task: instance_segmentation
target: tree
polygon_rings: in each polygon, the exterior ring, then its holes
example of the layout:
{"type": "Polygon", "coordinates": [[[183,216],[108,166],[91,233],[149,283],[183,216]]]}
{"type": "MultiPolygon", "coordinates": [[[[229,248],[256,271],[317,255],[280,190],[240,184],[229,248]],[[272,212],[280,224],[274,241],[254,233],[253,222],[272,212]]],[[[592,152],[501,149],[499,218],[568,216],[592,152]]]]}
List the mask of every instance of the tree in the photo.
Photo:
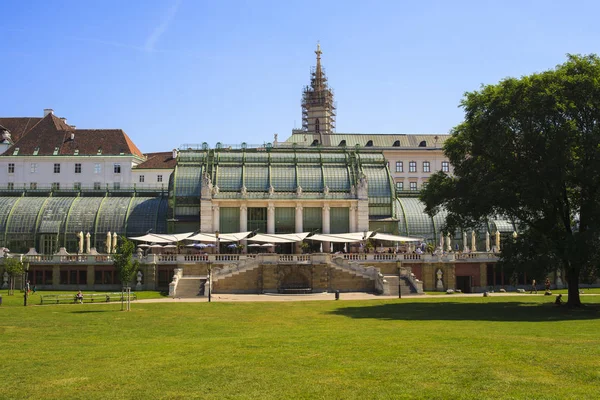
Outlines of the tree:
{"type": "Polygon", "coordinates": [[[490,216],[501,215],[517,222],[520,233],[516,239],[505,241],[500,263],[518,266],[529,264],[540,270],[553,270],[560,268],[565,271],[569,289],[568,306],[580,306],[579,283],[583,273],[588,279],[597,273],[600,259],[600,181],[598,177],[600,173],[600,58],[595,55],[568,55],[568,61],[552,70],[518,78],[507,78],[494,85],[483,86],[480,90],[466,93],[461,105],[465,112],[465,120],[455,128],[443,148],[454,169],[453,175],[440,172],[433,175],[421,197],[430,216],[443,207],[448,210],[447,229],[451,231],[458,227],[476,226],[490,216]]]}
{"type": "Polygon", "coordinates": [[[139,260],[133,260],[133,255],[135,248],[135,244],[124,237],[120,236],[116,252],[113,257],[113,264],[117,272],[119,278],[124,288],[134,279],[136,273],[139,268],[139,260]]]}
{"type": "Polygon", "coordinates": [[[4,266],[5,270],[8,274],[9,278],[9,295],[14,295],[14,291],[15,277],[24,274],[24,266],[22,262],[18,258],[14,258],[4,257],[4,266]]]}

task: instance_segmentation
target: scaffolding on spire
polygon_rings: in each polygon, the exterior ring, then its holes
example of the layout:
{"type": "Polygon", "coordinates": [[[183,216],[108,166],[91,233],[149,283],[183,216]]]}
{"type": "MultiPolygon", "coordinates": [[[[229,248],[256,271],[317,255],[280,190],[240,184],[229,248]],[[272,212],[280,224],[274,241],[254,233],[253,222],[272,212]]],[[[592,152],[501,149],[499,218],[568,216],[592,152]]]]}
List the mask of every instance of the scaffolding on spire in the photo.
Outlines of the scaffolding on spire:
{"type": "MultiPolygon", "coordinates": [[[[329,88],[326,75],[321,65],[321,49],[320,44],[317,44],[316,57],[316,67],[311,67],[311,84],[304,87],[302,98],[302,130],[306,132],[321,135],[335,132],[335,127],[336,107],[334,101],[334,94],[333,90],[329,88]]],[[[320,139],[319,143],[324,143],[320,139]]]]}

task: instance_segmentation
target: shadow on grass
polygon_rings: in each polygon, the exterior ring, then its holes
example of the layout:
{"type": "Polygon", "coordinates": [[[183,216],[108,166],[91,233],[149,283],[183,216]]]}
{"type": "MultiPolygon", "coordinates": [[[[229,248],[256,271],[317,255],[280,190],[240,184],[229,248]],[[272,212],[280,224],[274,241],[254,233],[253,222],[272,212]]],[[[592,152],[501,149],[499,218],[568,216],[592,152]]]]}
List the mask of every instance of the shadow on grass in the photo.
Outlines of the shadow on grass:
{"type": "Polygon", "coordinates": [[[75,311],[71,311],[70,313],[78,314],[95,313],[101,313],[112,312],[116,312],[120,310],[77,310],[75,311]]]}
{"type": "Polygon", "coordinates": [[[557,307],[550,303],[541,304],[517,302],[471,303],[445,302],[441,303],[397,303],[372,306],[352,307],[343,307],[330,312],[330,314],[344,316],[358,319],[365,318],[387,320],[440,320],[457,321],[461,320],[482,321],[517,321],[540,322],[572,320],[600,319],[600,305],[596,304],[588,305],[580,309],[570,309],[564,306],[557,307]]]}

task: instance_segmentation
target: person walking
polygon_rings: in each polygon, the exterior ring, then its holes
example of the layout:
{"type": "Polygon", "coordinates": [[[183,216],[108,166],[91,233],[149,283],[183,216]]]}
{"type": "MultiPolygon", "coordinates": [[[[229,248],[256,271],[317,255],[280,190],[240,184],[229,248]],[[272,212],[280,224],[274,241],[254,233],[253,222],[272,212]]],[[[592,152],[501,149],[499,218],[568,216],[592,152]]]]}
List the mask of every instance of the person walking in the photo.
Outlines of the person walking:
{"type": "Polygon", "coordinates": [[[530,294],[534,292],[537,294],[536,280],[534,279],[533,278],[532,283],[530,294]]]}

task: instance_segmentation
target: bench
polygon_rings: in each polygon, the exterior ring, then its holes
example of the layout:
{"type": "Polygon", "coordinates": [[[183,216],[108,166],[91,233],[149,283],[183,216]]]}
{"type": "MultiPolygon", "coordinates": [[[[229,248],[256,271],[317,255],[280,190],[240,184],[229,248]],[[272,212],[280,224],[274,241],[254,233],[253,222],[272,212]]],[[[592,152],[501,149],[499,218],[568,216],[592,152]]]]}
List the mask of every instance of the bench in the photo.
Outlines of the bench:
{"type": "MultiPolygon", "coordinates": [[[[127,293],[116,292],[112,293],[97,293],[83,294],[82,302],[88,303],[101,302],[122,301],[126,301],[127,297],[127,293]]],[[[58,304],[62,302],[69,303],[79,303],[76,294],[46,294],[40,296],[40,304],[49,303],[54,304],[58,304]]],[[[137,300],[137,294],[131,291],[130,296],[130,300],[137,300]]]]}

